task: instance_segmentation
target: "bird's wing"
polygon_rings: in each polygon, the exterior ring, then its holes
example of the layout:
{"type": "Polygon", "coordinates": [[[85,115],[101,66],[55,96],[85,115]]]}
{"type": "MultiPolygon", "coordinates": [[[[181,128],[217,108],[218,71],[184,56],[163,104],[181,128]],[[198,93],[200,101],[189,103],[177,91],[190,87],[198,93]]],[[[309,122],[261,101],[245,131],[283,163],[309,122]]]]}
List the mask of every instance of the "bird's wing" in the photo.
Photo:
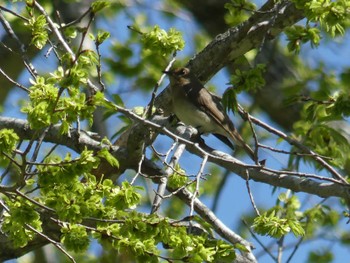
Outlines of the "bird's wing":
{"type": "MultiPolygon", "coordinates": [[[[197,106],[207,113],[214,121],[226,131],[237,145],[244,148],[246,151],[255,162],[255,152],[246,144],[241,136],[235,128],[232,122],[222,106],[220,97],[213,95],[200,84],[194,87],[192,82],[192,86],[186,96],[192,96],[197,98],[195,100],[193,97],[192,101],[196,102],[197,106]]],[[[218,139],[222,140],[223,134],[214,134],[215,136],[219,135],[218,139]]]]}
{"type": "Polygon", "coordinates": [[[245,143],[244,143],[243,139],[234,126],[233,122],[232,122],[222,106],[220,97],[213,95],[207,90],[203,88],[199,90],[198,99],[199,107],[204,111],[218,124],[228,133],[237,145],[244,147],[245,143]]]}
{"type": "Polygon", "coordinates": [[[226,131],[230,133],[232,129],[234,129],[233,125],[231,121],[225,112],[223,107],[219,99],[213,97],[213,96],[209,91],[204,88],[203,88],[199,90],[198,99],[198,106],[209,115],[212,119],[223,127],[226,131]]]}

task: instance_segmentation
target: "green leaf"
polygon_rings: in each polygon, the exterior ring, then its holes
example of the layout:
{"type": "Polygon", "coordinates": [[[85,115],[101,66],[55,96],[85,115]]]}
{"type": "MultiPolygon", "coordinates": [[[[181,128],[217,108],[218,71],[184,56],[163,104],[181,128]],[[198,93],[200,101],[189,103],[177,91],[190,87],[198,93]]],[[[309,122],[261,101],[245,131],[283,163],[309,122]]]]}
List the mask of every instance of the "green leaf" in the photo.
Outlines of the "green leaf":
{"type": "Polygon", "coordinates": [[[66,226],[61,228],[62,235],[61,238],[61,242],[65,245],[68,250],[71,250],[78,253],[80,252],[84,252],[88,249],[90,242],[89,237],[87,233],[85,228],[83,226],[75,225],[68,225],[66,226]]]}
{"type": "Polygon", "coordinates": [[[238,69],[236,70],[234,75],[232,75],[231,80],[232,81],[230,81],[235,88],[236,89],[236,93],[238,93],[242,91],[255,91],[265,86],[265,80],[263,76],[263,74],[265,71],[266,66],[263,64],[258,64],[255,68],[249,69],[251,70],[242,71],[238,69]]]}
{"type": "Polygon", "coordinates": [[[301,226],[301,225],[297,220],[293,219],[289,219],[281,218],[276,215],[276,210],[272,210],[272,211],[264,213],[254,219],[253,227],[255,231],[259,234],[263,235],[267,235],[276,238],[280,238],[285,235],[292,231],[294,235],[299,236],[304,235],[304,231],[301,226]]]}
{"type": "Polygon", "coordinates": [[[224,8],[228,10],[228,14],[226,14],[224,18],[225,18],[226,23],[231,26],[234,26],[240,23],[249,18],[249,17],[254,10],[256,10],[256,5],[246,0],[231,0],[231,2],[227,3],[224,4],[224,8]]]}
{"type": "Polygon", "coordinates": [[[289,51],[293,51],[298,54],[300,51],[301,45],[310,41],[311,47],[316,47],[319,45],[321,38],[321,33],[319,29],[314,27],[308,27],[310,26],[305,27],[298,25],[293,25],[285,30],[285,34],[287,35],[287,40],[289,41],[287,46],[288,46],[289,51]]]}
{"type": "Polygon", "coordinates": [[[100,150],[97,154],[97,156],[103,158],[112,166],[117,168],[119,167],[119,163],[117,159],[109,152],[107,148],[104,148],[100,150]]]}
{"type": "Polygon", "coordinates": [[[349,1],[323,1],[319,0],[315,1],[299,0],[293,0],[297,8],[304,10],[304,13],[309,22],[319,23],[324,30],[333,38],[337,35],[341,34],[342,36],[345,32],[345,27],[347,27],[348,19],[348,10],[350,6],[349,1]]]}
{"type": "Polygon", "coordinates": [[[46,19],[44,15],[40,15],[36,17],[32,17],[29,21],[27,25],[30,27],[32,35],[31,43],[39,49],[41,49],[44,47],[48,40],[47,24],[46,19]]]}
{"type": "Polygon", "coordinates": [[[333,262],[334,257],[332,252],[327,249],[318,249],[318,250],[310,252],[309,256],[308,257],[307,262],[312,263],[329,263],[333,262]]]}
{"type": "Polygon", "coordinates": [[[239,112],[238,111],[238,106],[237,95],[236,90],[232,87],[231,87],[227,89],[226,90],[223,95],[222,99],[222,103],[225,109],[225,111],[230,111],[233,113],[239,112]]]}
{"type": "Polygon", "coordinates": [[[108,195],[106,198],[106,206],[111,206],[121,210],[124,209],[135,209],[141,200],[141,195],[136,191],[144,188],[130,185],[130,183],[126,181],[123,181],[120,189],[115,188],[112,193],[108,193],[108,195]]]}
{"type": "Polygon", "coordinates": [[[141,39],[145,49],[148,49],[152,51],[152,53],[156,53],[164,57],[169,55],[176,51],[181,50],[184,48],[185,43],[182,37],[181,33],[173,28],[170,28],[169,33],[162,29],[157,25],[151,31],[146,33],[142,34],[142,39],[141,39]]]}
{"type": "Polygon", "coordinates": [[[335,115],[343,115],[347,117],[350,116],[350,94],[347,92],[343,92],[337,96],[336,100],[332,109],[335,115]]]}
{"type": "Polygon", "coordinates": [[[18,144],[19,139],[18,135],[15,133],[13,129],[1,129],[0,132],[0,152],[2,152],[11,153],[16,147],[17,142],[18,144]]]}
{"type": "Polygon", "coordinates": [[[96,1],[91,4],[91,8],[93,13],[96,13],[107,7],[111,5],[110,1],[96,1]]]}
{"type": "Polygon", "coordinates": [[[102,43],[110,37],[110,33],[105,31],[99,31],[97,35],[96,42],[97,45],[101,45],[102,43]]]}
{"type": "Polygon", "coordinates": [[[27,245],[29,241],[33,240],[36,236],[36,233],[26,227],[26,225],[29,225],[35,229],[40,232],[42,231],[40,217],[39,213],[34,210],[33,204],[20,198],[11,200],[3,196],[2,198],[6,205],[9,211],[4,211],[4,216],[2,222],[2,231],[7,234],[15,247],[23,247],[27,245]]]}
{"type": "Polygon", "coordinates": [[[168,186],[173,189],[175,189],[179,188],[183,186],[189,181],[187,175],[186,177],[185,172],[183,169],[182,170],[178,164],[177,164],[175,168],[175,172],[169,176],[168,181],[168,186]]]}

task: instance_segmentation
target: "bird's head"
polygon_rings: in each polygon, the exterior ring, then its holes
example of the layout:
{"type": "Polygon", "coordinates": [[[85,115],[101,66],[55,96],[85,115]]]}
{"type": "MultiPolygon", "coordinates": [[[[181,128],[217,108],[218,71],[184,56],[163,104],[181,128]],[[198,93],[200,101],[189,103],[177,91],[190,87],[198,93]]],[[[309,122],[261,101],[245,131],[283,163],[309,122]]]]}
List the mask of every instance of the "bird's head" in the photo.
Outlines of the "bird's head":
{"type": "Polygon", "coordinates": [[[191,74],[190,69],[183,67],[182,68],[178,68],[173,70],[165,71],[162,72],[166,74],[169,76],[170,82],[172,84],[180,84],[184,85],[190,83],[192,75],[191,74]]]}

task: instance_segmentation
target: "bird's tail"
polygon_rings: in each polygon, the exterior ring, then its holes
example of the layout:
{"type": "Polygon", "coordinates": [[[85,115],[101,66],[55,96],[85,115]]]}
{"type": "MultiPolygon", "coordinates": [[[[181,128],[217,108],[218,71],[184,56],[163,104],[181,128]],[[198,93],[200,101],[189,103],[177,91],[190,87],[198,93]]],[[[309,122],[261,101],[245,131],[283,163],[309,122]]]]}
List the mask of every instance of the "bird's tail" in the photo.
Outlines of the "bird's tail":
{"type": "Polygon", "coordinates": [[[249,145],[245,143],[245,142],[241,136],[236,129],[233,129],[231,132],[231,136],[235,144],[240,147],[243,148],[250,157],[254,162],[257,162],[257,157],[255,153],[249,145]]]}

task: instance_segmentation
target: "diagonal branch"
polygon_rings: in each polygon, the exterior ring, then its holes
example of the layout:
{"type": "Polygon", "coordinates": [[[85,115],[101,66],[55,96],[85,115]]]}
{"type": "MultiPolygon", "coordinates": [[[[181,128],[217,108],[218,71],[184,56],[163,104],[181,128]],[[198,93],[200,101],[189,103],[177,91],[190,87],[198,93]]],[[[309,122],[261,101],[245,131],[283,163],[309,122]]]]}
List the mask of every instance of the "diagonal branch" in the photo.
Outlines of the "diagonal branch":
{"type": "MultiPolygon", "coordinates": [[[[153,213],[157,212],[160,207],[162,200],[164,197],[165,191],[166,189],[169,176],[174,173],[175,167],[179,160],[185,149],[186,145],[185,143],[181,143],[179,144],[178,144],[176,149],[166,170],[165,169],[165,174],[160,178],[156,195],[155,196],[152,206],[151,213],[153,213]]],[[[187,128],[183,134],[186,139],[190,139],[191,135],[191,133],[187,128]]]]}
{"type": "MultiPolygon", "coordinates": [[[[247,165],[233,157],[225,153],[208,148],[204,150],[194,143],[178,136],[163,126],[148,120],[144,119],[131,111],[122,108],[118,106],[119,110],[128,117],[133,119],[162,133],[185,144],[187,149],[192,153],[202,157],[207,154],[209,161],[229,170],[246,180],[246,170],[248,170],[250,178],[255,181],[269,184],[273,186],[286,188],[296,192],[303,192],[323,197],[339,197],[349,199],[350,191],[350,186],[334,179],[322,177],[317,175],[310,175],[303,173],[285,171],[279,171],[254,165],[247,165]]],[[[60,134],[58,124],[48,131],[45,141],[64,145],[78,152],[87,147],[88,149],[99,150],[104,147],[101,143],[90,138],[86,132],[82,132],[72,129],[71,137],[60,134]]],[[[23,139],[30,139],[34,135],[34,131],[30,129],[27,121],[4,117],[0,117],[0,128],[12,128],[23,139]]],[[[126,148],[114,146],[111,150],[112,154],[120,161],[121,167],[119,172],[129,169],[137,169],[137,165],[129,160],[126,148]]],[[[146,162],[142,163],[147,166],[144,169],[150,168],[147,171],[150,176],[163,174],[162,170],[150,165],[152,162],[146,162]]]]}
{"type": "MultiPolygon", "coordinates": [[[[304,18],[302,10],[297,9],[291,1],[280,1],[277,5],[275,0],[270,0],[257,12],[252,15],[248,20],[236,27],[230,28],[225,32],[216,36],[214,40],[210,42],[207,46],[190,60],[187,65],[196,76],[204,83],[206,82],[225,66],[227,66],[235,60],[254,48],[259,48],[264,41],[273,39],[278,35],[286,28],[296,23],[304,18]]],[[[167,109],[170,102],[167,88],[156,98],[155,106],[167,109]]]]}
{"type": "MultiPolygon", "coordinates": [[[[207,222],[211,224],[211,225],[218,234],[233,244],[239,243],[245,247],[248,250],[243,254],[246,260],[245,262],[257,262],[252,252],[252,245],[247,241],[243,238],[234,232],[223,223],[219,219],[210,209],[197,198],[193,198],[193,194],[186,189],[183,189],[176,194],[181,200],[183,200],[189,207],[193,201],[194,210],[207,222]]],[[[174,191],[174,189],[168,188],[169,191],[174,191]]]]}

